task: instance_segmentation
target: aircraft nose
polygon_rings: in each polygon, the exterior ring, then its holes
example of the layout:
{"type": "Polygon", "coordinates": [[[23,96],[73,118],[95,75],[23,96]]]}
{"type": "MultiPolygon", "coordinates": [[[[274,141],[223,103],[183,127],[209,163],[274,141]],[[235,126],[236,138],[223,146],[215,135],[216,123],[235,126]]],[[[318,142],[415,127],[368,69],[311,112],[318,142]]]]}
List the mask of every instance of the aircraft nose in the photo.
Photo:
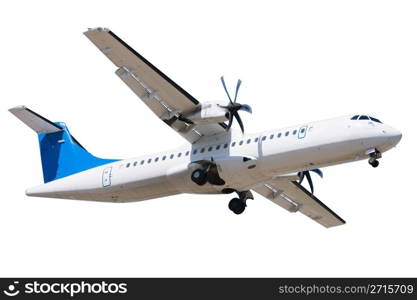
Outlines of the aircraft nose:
{"type": "Polygon", "coordinates": [[[389,140],[389,142],[393,145],[394,145],[398,144],[402,137],[402,133],[398,130],[393,128],[389,128],[387,131],[387,136],[389,140]]]}
{"type": "Polygon", "coordinates": [[[394,130],[396,131],[393,134],[392,139],[395,144],[396,144],[400,141],[402,137],[402,133],[398,130],[394,130]]]}

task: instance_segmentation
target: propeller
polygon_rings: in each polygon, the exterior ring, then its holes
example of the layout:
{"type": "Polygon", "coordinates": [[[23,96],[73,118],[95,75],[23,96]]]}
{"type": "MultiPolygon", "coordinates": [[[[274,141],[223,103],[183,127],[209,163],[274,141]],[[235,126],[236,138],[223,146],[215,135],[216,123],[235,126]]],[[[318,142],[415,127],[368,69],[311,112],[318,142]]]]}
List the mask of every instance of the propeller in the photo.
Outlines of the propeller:
{"type": "Polygon", "coordinates": [[[251,113],[252,113],[252,110],[250,106],[246,104],[241,104],[236,102],[239,89],[242,82],[240,79],[237,82],[235,94],[233,102],[232,100],[226,86],[223,75],[222,77],[221,75],[221,81],[227,95],[230,103],[226,106],[219,106],[228,110],[228,119],[229,117],[228,124],[226,130],[228,130],[232,127],[233,120],[235,117],[242,131],[243,134],[244,132],[244,126],[242,121],[238,113],[239,110],[245,111],[251,113]]]}
{"type": "Polygon", "coordinates": [[[314,194],[314,190],[313,183],[310,173],[310,171],[311,171],[317,174],[322,178],[323,178],[323,172],[319,169],[313,169],[305,171],[299,172],[298,171],[299,181],[300,185],[303,181],[305,176],[305,179],[306,177],[310,187],[310,189],[312,194],[314,194]]]}

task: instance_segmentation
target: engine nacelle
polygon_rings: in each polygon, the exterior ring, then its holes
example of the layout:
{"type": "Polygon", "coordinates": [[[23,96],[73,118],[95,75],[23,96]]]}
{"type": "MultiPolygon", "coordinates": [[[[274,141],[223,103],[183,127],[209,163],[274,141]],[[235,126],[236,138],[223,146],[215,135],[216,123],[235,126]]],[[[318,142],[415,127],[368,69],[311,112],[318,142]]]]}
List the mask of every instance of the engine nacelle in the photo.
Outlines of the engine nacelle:
{"type": "Polygon", "coordinates": [[[229,113],[226,108],[221,107],[221,104],[213,102],[205,102],[207,103],[202,103],[198,110],[183,116],[186,118],[196,124],[201,124],[218,123],[223,122],[228,120],[229,113]]]}

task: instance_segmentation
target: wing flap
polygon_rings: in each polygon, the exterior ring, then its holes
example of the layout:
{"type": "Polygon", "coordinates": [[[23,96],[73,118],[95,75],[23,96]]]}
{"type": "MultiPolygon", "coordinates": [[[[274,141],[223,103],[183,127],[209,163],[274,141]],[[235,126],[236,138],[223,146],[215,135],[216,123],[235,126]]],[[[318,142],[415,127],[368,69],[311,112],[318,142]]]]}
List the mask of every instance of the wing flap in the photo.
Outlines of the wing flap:
{"type": "Polygon", "coordinates": [[[147,105],[159,118],[164,119],[168,119],[173,116],[171,115],[175,110],[165,103],[151,89],[135,75],[132,71],[125,67],[121,67],[116,71],[116,75],[147,105]]]}
{"type": "Polygon", "coordinates": [[[315,221],[326,227],[331,227],[345,224],[345,221],[328,207],[316,197],[307,190],[301,185],[297,182],[294,181],[292,190],[289,194],[294,195],[294,197],[301,199],[299,211],[305,215],[309,217],[315,221]]]}
{"type": "Polygon", "coordinates": [[[290,212],[295,212],[297,211],[297,207],[296,203],[289,201],[284,197],[283,196],[280,190],[275,188],[275,187],[267,183],[266,183],[254,189],[256,192],[262,195],[276,204],[289,211],[290,212]]]}
{"type": "Polygon", "coordinates": [[[327,228],[339,225],[345,224],[345,221],[322,202],[297,182],[287,177],[278,178],[279,177],[255,187],[253,190],[272,201],[276,204],[291,212],[296,212],[298,211],[327,228]]]}

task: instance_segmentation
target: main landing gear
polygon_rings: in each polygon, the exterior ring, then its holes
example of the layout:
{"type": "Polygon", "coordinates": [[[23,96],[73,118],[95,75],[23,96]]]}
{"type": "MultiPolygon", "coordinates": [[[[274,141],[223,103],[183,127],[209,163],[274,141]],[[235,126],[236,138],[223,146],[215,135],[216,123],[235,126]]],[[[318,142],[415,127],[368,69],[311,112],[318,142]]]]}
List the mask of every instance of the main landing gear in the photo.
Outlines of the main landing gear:
{"type": "Polygon", "coordinates": [[[370,158],[369,157],[368,163],[374,168],[378,167],[379,166],[379,162],[378,159],[380,159],[382,157],[381,152],[375,149],[375,151],[369,154],[370,158]]]}
{"type": "Polygon", "coordinates": [[[246,191],[240,192],[236,191],[236,194],[237,192],[239,198],[235,198],[231,199],[228,206],[230,210],[234,212],[235,214],[239,214],[243,213],[246,207],[246,200],[249,199],[254,199],[252,194],[250,191],[246,191]]]}
{"type": "Polygon", "coordinates": [[[220,178],[217,168],[216,164],[212,163],[214,164],[207,164],[193,171],[191,175],[191,180],[196,183],[196,184],[201,186],[207,183],[207,182],[214,185],[223,185],[225,184],[224,180],[220,178]]]}
{"type": "Polygon", "coordinates": [[[208,178],[207,173],[205,170],[201,169],[197,169],[192,172],[191,177],[192,181],[199,185],[203,185],[206,183],[207,183],[208,178]]]}

